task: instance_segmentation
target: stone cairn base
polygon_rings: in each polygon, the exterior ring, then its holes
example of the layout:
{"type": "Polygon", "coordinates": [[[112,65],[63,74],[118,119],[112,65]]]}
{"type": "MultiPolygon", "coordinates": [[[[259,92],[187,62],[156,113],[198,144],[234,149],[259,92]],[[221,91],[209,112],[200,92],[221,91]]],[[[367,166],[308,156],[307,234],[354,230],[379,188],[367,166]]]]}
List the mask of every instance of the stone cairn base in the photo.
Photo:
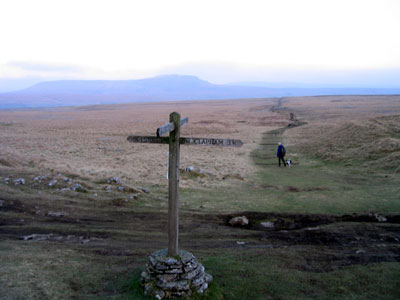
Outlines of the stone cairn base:
{"type": "Polygon", "coordinates": [[[178,257],[169,257],[167,248],[152,253],[149,257],[149,261],[146,265],[146,270],[141,273],[141,282],[145,296],[152,296],[158,299],[164,299],[190,296],[193,292],[202,293],[207,289],[209,284],[213,279],[211,275],[206,273],[204,266],[197,261],[193,254],[183,250],[178,250],[178,257]]]}

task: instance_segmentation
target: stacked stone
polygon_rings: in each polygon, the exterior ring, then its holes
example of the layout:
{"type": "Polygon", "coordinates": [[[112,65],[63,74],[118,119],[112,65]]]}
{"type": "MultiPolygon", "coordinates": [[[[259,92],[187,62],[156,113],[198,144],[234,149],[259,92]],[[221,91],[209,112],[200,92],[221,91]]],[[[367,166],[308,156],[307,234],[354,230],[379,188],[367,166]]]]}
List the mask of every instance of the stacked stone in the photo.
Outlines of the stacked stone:
{"type": "Polygon", "coordinates": [[[163,249],[153,253],[149,257],[149,261],[146,265],[146,270],[141,273],[141,282],[146,296],[152,296],[158,299],[164,299],[190,296],[193,292],[202,293],[207,289],[209,284],[213,279],[211,275],[206,273],[204,266],[197,261],[193,254],[183,250],[178,250],[178,257],[168,257],[168,249],[163,249]]]}

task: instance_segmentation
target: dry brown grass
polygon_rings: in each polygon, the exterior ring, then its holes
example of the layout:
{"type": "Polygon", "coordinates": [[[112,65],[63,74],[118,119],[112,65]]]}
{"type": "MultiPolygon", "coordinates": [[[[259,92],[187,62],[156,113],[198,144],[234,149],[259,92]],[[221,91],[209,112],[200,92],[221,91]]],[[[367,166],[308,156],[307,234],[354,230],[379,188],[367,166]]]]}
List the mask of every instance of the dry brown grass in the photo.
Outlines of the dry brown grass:
{"type": "MultiPolygon", "coordinates": [[[[256,147],[262,133],[272,128],[280,126],[286,122],[282,116],[269,111],[275,99],[259,99],[257,100],[213,101],[200,101],[165,103],[150,103],[62,108],[43,110],[0,111],[0,158],[0,168],[9,168],[41,172],[48,171],[65,174],[76,174],[96,181],[116,175],[126,181],[143,183],[166,184],[167,156],[168,146],[164,145],[128,143],[126,139],[128,135],[155,135],[156,128],[168,121],[170,112],[177,111],[184,117],[189,117],[189,123],[182,128],[182,136],[231,138],[243,140],[244,144],[241,148],[229,148],[190,146],[181,146],[181,167],[195,166],[222,178],[225,174],[239,174],[245,178],[254,172],[254,167],[250,160],[249,153],[256,147]]],[[[205,185],[209,183],[205,179],[201,181],[205,185]]],[[[191,183],[183,181],[183,185],[191,183]]]]}
{"type": "Polygon", "coordinates": [[[360,162],[367,166],[400,171],[400,96],[330,96],[328,97],[303,97],[286,99],[286,105],[297,112],[301,117],[307,120],[310,124],[285,132],[286,136],[291,143],[296,145],[302,150],[326,160],[354,162],[360,162]]]}

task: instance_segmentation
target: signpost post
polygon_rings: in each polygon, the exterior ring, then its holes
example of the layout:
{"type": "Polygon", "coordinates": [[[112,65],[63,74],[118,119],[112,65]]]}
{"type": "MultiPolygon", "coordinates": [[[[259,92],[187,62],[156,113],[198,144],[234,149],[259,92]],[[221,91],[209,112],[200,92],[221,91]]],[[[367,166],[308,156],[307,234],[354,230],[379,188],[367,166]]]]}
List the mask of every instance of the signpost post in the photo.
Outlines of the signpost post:
{"type": "Polygon", "coordinates": [[[168,174],[169,186],[168,201],[168,256],[176,256],[178,252],[179,220],[179,171],[180,149],[180,145],[194,145],[217,146],[228,146],[239,147],[243,144],[241,140],[224,139],[180,137],[180,127],[188,123],[188,118],[181,119],[180,114],[175,112],[170,114],[170,122],[167,124],[157,129],[156,136],[129,136],[127,140],[134,143],[146,143],[169,144],[169,165],[168,174]],[[169,133],[169,137],[164,137],[162,136],[169,133]]]}

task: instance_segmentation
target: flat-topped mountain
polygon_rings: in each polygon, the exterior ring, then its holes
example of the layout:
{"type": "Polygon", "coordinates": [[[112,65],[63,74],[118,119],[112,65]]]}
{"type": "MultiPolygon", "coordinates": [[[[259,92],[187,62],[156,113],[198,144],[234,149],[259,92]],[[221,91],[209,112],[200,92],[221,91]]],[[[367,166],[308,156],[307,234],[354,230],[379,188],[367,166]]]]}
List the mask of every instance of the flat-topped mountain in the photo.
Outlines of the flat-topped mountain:
{"type": "Polygon", "coordinates": [[[363,94],[367,95],[386,94],[400,94],[400,89],[336,88],[295,88],[281,87],[273,88],[265,86],[219,85],[202,80],[194,76],[178,75],[165,75],[151,78],[135,80],[65,80],[42,82],[20,91],[0,94],[0,109],[11,108],[38,107],[67,106],[122,103],[135,102],[144,102],[188,100],[229,99],[256,98],[299,96],[328,95],[348,95],[363,94]]]}

